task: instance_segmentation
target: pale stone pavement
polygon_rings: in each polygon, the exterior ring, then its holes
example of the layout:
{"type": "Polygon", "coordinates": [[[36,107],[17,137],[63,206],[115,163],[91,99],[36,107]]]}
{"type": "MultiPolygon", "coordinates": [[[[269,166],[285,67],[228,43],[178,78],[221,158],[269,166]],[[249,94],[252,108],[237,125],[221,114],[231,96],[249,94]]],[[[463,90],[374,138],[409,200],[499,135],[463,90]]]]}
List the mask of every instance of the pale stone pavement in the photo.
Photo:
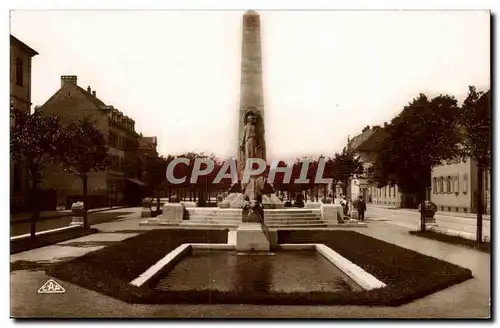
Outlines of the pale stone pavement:
{"type": "MultiPolygon", "coordinates": [[[[129,304],[74,285],[63,281],[58,281],[67,291],[61,294],[37,294],[37,289],[50,278],[41,269],[11,271],[11,315],[17,317],[33,316],[46,317],[185,317],[201,318],[206,317],[272,318],[279,317],[312,318],[467,318],[475,317],[484,318],[490,316],[490,256],[475,250],[409,235],[407,227],[387,223],[387,221],[371,221],[368,228],[361,228],[356,231],[432,256],[437,257],[472,270],[474,278],[400,307],[325,306],[270,306],[248,305],[145,305],[129,304]]],[[[67,260],[135,235],[142,230],[149,230],[154,228],[138,226],[140,219],[140,208],[136,208],[134,213],[114,221],[93,226],[104,232],[61,243],[57,246],[50,246],[17,254],[11,256],[11,262],[22,260],[40,262],[67,260]],[[58,247],[65,250],[56,252],[58,247]],[[90,248],[88,242],[93,242],[90,248]]]]}
{"type": "MultiPolygon", "coordinates": [[[[416,211],[401,209],[394,209],[375,206],[368,204],[366,214],[366,218],[380,220],[384,223],[403,227],[409,230],[415,230],[420,229],[420,214],[416,211]]],[[[475,218],[471,217],[457,216],[453,216],[453,213],[440,214],[436,213],[435,217],[439,228],[449,229],[453,230],[466,232],[475,237],[477,221],[475,218]]],[[[483,235],[488,237],[490,237],[490,220],[483,220],[483,235]]]]}

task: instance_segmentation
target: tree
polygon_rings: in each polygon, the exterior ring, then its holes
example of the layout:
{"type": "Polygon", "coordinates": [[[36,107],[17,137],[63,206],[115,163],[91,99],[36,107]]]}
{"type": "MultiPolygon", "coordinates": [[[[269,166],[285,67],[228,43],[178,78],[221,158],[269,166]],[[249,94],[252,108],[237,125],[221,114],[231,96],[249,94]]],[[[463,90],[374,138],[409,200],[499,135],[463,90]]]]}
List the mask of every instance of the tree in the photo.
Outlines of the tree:
{"type": "MultiPolygon", "coordinates": [[[[166,180],[166,170],[169,163],[175,158],[171,154],[166,157],[160,156],[147,156],[145,160],[145,172],[143,181],[147,186],[152,195],[152,197],[157,199],[157,208],[156,210],[159,214],[160,206],[160,198],[158,191],[163,185],[166,180]]],[[[168,184],[168,180],[166,183],[168,184]]]]}
{"type": "Polygon", "coordinates": [[[38,200],[39,196],[39,185],[41,177],[41,172],[45,164],[55,161],[60,148],[61,134],[61,124],[58,116],[42,116],[36,108],[33,114],[16,109],[11,105],[11,116],[14,120],[11,129],[10,151],[12,159],[16,162],[26,166],[30,174],[31,182],[30,194],[29,198],[32,214],[30,232],[31,238],[35,238],[36,234],[36,224],[40,216],[40,212],[38,200]]]}
{"type": "Polygon", "coordinates": [[[354,151],[346,146],[341,153],[336,153],[332,160],[331,167],[331,176],[334,181],[340,181],[343,193],[343,194],[347,196],[347,188],[349,184],[351,178],[355,178],[363,173],[364,169],[362,163],[359,158],[355,157],[354,151]]]}
{"type": "Polygon", "coordinates": [[[88,117],[68,125],[64,130],[64,148],[61,157],[61,164],[65,171],[76,175],[82,179],[83,189],[84,215],[84,228],[89,229],[88,214],[89,207],[87,193],[88,195],[88,174],[92,171],[99,171],[106,170],[108,166],[108,149],[104,135],[96,128],[94,123],[88,117]]]}
{"type": "Polygon", "coordinates": [[[416,195],[419,203],[424,199],[426,189],[430,186],[432,167],[439,165],[445,160],[456,157],[462,137],[458,131],[455,118],[459,112],[456,99],[448,95],[441,95],[431,99],[421,93],[417,98],[404,107],[403,111],[390,122],[384,129],[385,137],[377,150],[374,166],[371,170],[371,180],[377,181],[380,186],[397,184],[402,191],[416,195]]]}
{"type": "Polygon", "coordinates": [[[490,89],[485,93],[481,92],[477,92],[475,86],[469,86],[469,93],[462,106],[462,110],[459,119],[460,124],[466,132],[462,145],[463,155],[471,157],[476,161],[478,169],[477,172],[478,188],[477,207],[477,224],[476,239],[478,243],[482,243],[482,221],[484,193],[483,186],[484,173],[491,165],[491,104],[490,89]]]}

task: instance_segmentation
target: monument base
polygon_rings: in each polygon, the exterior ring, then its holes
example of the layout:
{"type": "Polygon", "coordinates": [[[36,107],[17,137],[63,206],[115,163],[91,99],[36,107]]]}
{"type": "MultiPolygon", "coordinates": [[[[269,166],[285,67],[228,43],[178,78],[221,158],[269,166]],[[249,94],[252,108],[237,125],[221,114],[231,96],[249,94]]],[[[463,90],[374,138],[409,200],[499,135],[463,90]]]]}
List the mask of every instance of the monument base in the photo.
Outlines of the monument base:
{"type": "Polygon", "coordinates": [[[183,204],[179,203],[166,203],[163,207],[162,214],[154,218],[146,219],[148,220],[141,221],[139,225],[177,225],[182,222],[185,208],[183,204]]]}
{"type": "Polygon", "coordinates": [[[236,250],[244,252],[257,251],[270,252],[270,243],[265,233],[261,223],[245,222],[240,225],[236,231],[236,250]]]}
{"type": "MultiPolygon", "coordinates": [[[[244,194],[240,193],[232,193],[227,196],[223,201],[217,205],[221,208],[234,208],[241,209],[244,203],[244,194]]],[[[269,195],[262,195],[262,203],[265,209],[282,209],[285,207],[283,202],[279,200],[279,198],[274,194],[269,195]]]]}
{"type": "MultiPolygon", "coordinates": [[[[235,183],[230,190],[230,194],[221,202],[217,205],[221,208],[236,208],[241,209],[244,203],[244,195],[242,192],[242,188],[241,183],[235,183]]],[[[265,209],[282,209],[285,207],[284,204],[277,196],[274,192],[274,188],[268,183],[266,183],[263,190],[262,203],[265,209]]]]}

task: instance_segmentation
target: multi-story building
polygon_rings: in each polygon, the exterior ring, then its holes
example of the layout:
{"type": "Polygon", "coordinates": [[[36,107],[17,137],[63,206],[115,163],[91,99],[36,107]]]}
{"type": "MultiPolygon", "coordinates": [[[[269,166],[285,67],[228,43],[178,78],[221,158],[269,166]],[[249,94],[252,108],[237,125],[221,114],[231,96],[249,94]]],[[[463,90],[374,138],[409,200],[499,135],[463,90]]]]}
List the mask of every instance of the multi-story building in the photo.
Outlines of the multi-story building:
{"type": "MultiPolygon", "coordinates": [[[[140,203],[141,195],[140,191],[143,183],[138,180],[137,150],[139,135],[135,130],[135,121],[112,106],[107,105],[98,98],[96,93],[89,86],[86,90],[77,85],[77,76],[61,76],[61,87],[39,110],[45,114],[57,114],[61,117],[62,123],[66,125],[87,117],[94,121],[97,128],[106,138],[109,147],[110,165],[108,171],[96,172],[90,172],[88,180],[88,191],[90,203],[90,207],[109,206],[125,204],[140,203]]],[[[69,207],[73,201],[82,197],[82,183],[79,178],[63,171],[55,165],[50,165],[43,171],[42,184],[45,188],[57,189],[59,204],[69,207]]]]}
{"type": "MultiPolygon", "coordinates": [[[[435,203],[440,211],[465,212],[473,213],[477,212],[477,200],[479,195],[477,171],[478,169],[475,161],[469,158],[465,159],[457,159],[448,161],[439,166],[433,168],[431,175],[432,182],[431,193],[431,201],[435,203]]],[[[484,198],[483,202],[484,208],[483,213],[490,214],[491,170],[485,170],[483,177],[483,192],[484,198]]]]}
{"type": "Polygon", "coordinates": [[[377,126],[365,128],[362,133],[348,141],[348,147],[353,150],[355,154],[363,163],[364,173],[355,179],[351,179],[348,192],[350,196],[354,201],[361,194],[367,203],[379,204],[395,206],[401,206],[402,193],[398,190],[398,186],[385,186],[379,189],[374,183],[369,183],[368,176],[368,169],[372,166],[376,159],[376,151],[384,137],[384,129],[377,126]]]}
{"type": "MultiPolygon", "coordinates": [[[[37,52],[14,36],[10,35],[10,101],[11,107],[31,113],[31,85],[32,63],[32,58],[39,54],[37,52]]],[[[11,210],[18,211],[25,209],[25,202],[27,198],[28,182],[28,174],[26,169],[23,165],[16,163],[11,158],[10,175],[11,210]]],[[[14,123],[14,119],[11,112],[11,127],[14,123]]]]}
{"type": "Polygon", "coordinates": [[[147,137],[140,135],[138,143],[137,155],[139,163],[139,179],[142,179],[146,170],[145,166],[147,157],[158,157],[157,146],[157,137],[147,137]]]}
{"type": "MultiPolygon", "coordinates": [[[[433,168],[431,175],[431,189],[426,198],[435,203],[440,211],[469,212],[477,212],[478,185],[477,166],[474,160],[469,159],[461,160],[457,159],[445,162],[441,165],[433,168]]],[[[406,194],[398,190],[398,185],[379,188],[373,184],[369,184],[365,174],[351,181],[348,192],[353,199],[362,194],[368,203],[394,206],[399,207],[404,203],[413,205],[413,195],[406,194]]],[[[348,141],[348,145],[362,161],[365,171],[375,162],[375,151],[384,137],[384,130],[380,128],[365,130],[359,135],[348,141]]],[[[491,206],[491,170],[485,170],[483,178],[484,210],[483,212],[489,214],[491,206]]]]}

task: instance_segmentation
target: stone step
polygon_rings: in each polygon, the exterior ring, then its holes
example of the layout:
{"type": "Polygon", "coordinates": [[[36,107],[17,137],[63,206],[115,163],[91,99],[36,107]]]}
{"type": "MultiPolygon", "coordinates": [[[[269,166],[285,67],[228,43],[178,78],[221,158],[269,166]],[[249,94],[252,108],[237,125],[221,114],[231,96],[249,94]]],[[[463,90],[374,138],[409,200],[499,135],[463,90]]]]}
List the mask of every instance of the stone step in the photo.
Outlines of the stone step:
{"type": "MultiPolygon", "coordinates": [[[[303,219],[307,220],[312,219],[321,219],[321,215],[269,215],[265,214],[263,218],[270,219],[303,219]]],[[[241,215],[209,215],[198,214],[194,215],[190,215],[186,216],[190,219],[197,218],[210,218],[231,219],[241,219],[241,215]]]]}
{"type": "MultiPolygon", "coordinates": [[[[309,227],[320,226],[324,226],[328,225],[323,221],[309,222],[300,221],[296,222],[288,222],[284,221],[282,222],[265,222],[265,225],[268,227],[295,226],[305,226],[309,227]]],[[[181,225],[204,225],[227,226],[237,226],[241,224],[241,222],[214,221],[183,221],[181,225]]]]}
{"type": "MultiPolygon", "coordinates": [[[[180,224],[180,226],[199,227],[225,227],[229,228],[238,227],[239,224],[232,224],[212,222],[189,222],[186,221],[180,224]]],[[[324,223],[307,224],[295,223],[291,224],[266,224],[267,229],[274,228],[282,228],[280,227],[286,228],[303,227],[307,228],[316,227],[327,227],[328,225],[324,223]]]]}
{"type": "MultiPolygon", "coordinates": [[[[202,213],[235,214],[241,214],[242,210],[240,209],[230,209],[208,208],[187,208],[186,210],[190,213],[202,213]]],[[[265,214],[297,214],[299,213],[304,214],[308,214],[312,213],[317,214],[321,213],[321,209],[265,209],[265,214]]]]}
{"type": "Polygon", "coordinates": [[[183,223],[185,223],[192,224],[190,223],[211,224],[213,223],[218,224],[228,224],[239,225],[241,222],[241,220],[237,221],[238,220],[184,220],[183,223]]]}
{"type": "Polygon", "coordinates": [[[179,225],[181,226],[188,227],[203,227],[208,228],[212,227],[225,228],[235,228],[239,226],[236,224],[224,224],[206,223],[183,223],[179,225]]]}
{"type": "Polygon", "coordinates": [[[288,227],[292,228],[295,227],[328,227],[326,226],[328,225],[319,223],[317,224],[282,224],[270,225],[266,225],[268,229],[269,228],[273,228],[288,227]]]}
{"type": "MultiPolygon", "coordinates": [[[[270,218],[266,217],[264,218],[265,222],[316,222],[321,221],[323,220],[319,217],[307,218],[270,218]]],[[[205,217],[190,217],[189,220],[184,220],[187,221],[201,221],[199,222],[207,221],[214,222],[218,221],[237,222],[241,222],[243,218],[239,217],[229,218],[206,217],[205,217]]]]}

